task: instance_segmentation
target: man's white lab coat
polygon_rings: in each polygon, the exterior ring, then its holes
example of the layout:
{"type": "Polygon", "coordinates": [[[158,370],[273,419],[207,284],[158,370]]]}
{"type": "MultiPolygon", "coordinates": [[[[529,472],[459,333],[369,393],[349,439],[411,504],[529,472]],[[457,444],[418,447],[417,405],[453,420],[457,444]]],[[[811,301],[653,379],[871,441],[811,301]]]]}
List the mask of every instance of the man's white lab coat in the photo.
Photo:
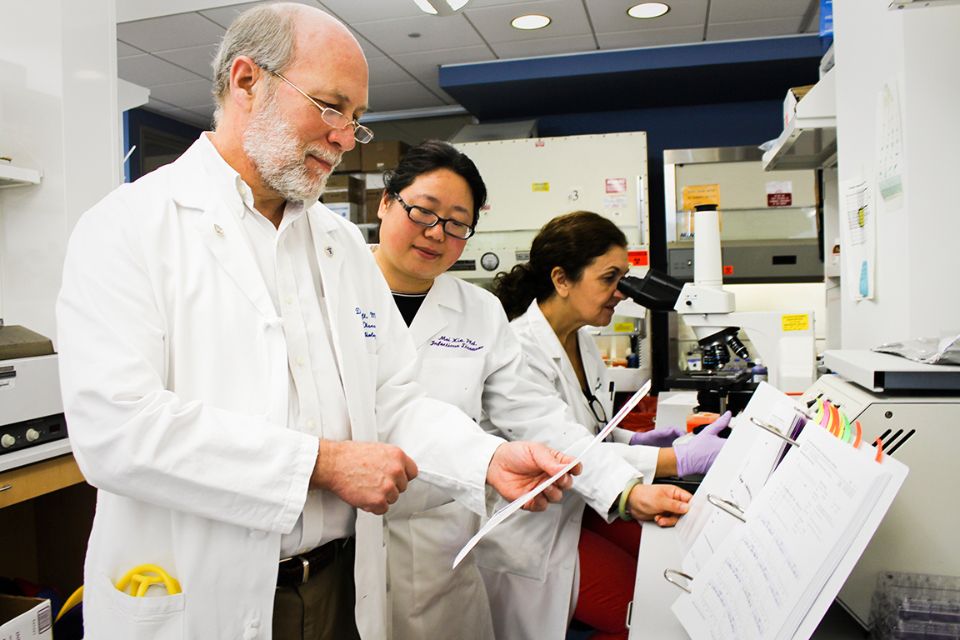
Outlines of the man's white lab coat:
{"type": "MultiPolygon", "coordinates": [[[[234,215],[213,193],[199,158],[198,141],[179,160],[111,193],[80,219],[70,240],[57,310],[62,390],[73,450],[86,479],[99,489],[97,511],[86,557],[84,610],[86,637],[97,639],[269,639],[281,535],[292,530],[304,505],[319,436],[288,429],[288,360],[281,322],[234,215]],[[134,566],[155,563],[178,579],[184,591],[180,595],[132,598],[114,588],[113,583],[134,566]]],[[[425,398],[415,380],[416,350],[376,266],[357,229],[319,204],[307,210],[320,268],[335,355],[342,377],[353,440],[390,442],[401,447],[418,463],[421,482],[438,485],[476,513],[484,513],[484,477],[493,452],[502,441],[483,432],[452,406],[425,398]]],[[[385,552],[381,517],[358,511],[356,523],[356,619],[362,638],[385,638],[385,552]]]]}

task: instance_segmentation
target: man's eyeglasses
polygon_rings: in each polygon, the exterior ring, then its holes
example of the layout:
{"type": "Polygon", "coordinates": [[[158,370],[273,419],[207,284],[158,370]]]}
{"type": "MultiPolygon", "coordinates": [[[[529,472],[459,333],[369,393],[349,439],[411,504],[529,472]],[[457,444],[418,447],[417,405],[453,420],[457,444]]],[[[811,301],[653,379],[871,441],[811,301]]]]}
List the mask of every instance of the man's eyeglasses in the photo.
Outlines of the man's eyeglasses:
{"type": "Polygon", "coordinates": [[[445,234],[458,239],[466,240],[474,234],[475,229],[471,226],[453,219],[443,218],[431,210],[415,205],[409,205],[401,198],[399,194],[395,193],[392,195],[406,212],[410,220],[419,225],[430,228],[442,223],[442,228],[445,234]]]}
{"type": "Polygon", "coordinates": [[[587,397],[588,401],[588,405],[597,422],[602,426],[606,425],[607,421],[607,415],[603,406],[603,405],[595,395],[591,394],[587,397]]]}
{"type": "Polygon", "coordinates": [[[311,102],[311,103],[321,111],[321,119],[328,125],[336,129],[344,129],[348,127],[352,127],[356,141],[362,144],[366,144],[372,140],[374,136],[373,131],[362,125],[356,120],[352,120],[348,118],[341,112],[325,105],[305,92],[292,82],[280,73],[261,66],[264,70],[285,82],[311,102]]]}

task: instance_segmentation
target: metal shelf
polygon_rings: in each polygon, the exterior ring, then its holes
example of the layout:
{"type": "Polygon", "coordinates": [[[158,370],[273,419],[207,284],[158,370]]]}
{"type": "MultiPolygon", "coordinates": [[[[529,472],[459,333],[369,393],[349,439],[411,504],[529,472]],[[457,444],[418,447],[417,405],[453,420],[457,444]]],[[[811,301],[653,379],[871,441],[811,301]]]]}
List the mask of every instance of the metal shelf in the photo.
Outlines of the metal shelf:
{"type": "Polygon", "coordinates": [[[3,163],[0,163],[0,188],[10,188],[14,187],[35,185],[41,183],[42,174],[39,170],[23,168],[3,163]]]}
{"type": "Polygon", "coordinates": [[[835,102],[834,70],[830,69],[797,105],[795,116],[789,121],[771,149],[762,154],[764,169],[768,171],[777,170],[814,169],[836,165],[837,149],[835,102]]]}

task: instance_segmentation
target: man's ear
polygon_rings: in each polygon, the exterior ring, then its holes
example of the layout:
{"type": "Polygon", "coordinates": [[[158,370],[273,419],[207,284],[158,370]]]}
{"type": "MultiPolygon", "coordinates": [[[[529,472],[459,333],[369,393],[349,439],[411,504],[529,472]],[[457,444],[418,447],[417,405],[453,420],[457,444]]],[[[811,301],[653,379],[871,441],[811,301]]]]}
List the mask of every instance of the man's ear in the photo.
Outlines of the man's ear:
{"type": "Polygon", "coordinates": [[[249,56],[238,56],[233,62],[230,69],[228,101],[236,105],[241,111],[246,112],[252,111],[258,86],[263,87],[266,83],[266,73],[249,56]]]}

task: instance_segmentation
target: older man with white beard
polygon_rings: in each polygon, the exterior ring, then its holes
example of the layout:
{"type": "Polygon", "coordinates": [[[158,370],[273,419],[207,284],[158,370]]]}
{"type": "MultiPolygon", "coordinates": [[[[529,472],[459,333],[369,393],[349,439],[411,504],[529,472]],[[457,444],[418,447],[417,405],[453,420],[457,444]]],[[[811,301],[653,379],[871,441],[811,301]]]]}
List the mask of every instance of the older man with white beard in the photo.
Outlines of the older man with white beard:
{"type": "MultiPolygon", "coordinates": [[[[216,129],[201,136],[179,160],[115,191],[82,216],[70,240],[58,310],[62,389],[73,449],[86,479],[100,491],[85,567],[85,636],[96,640],[154,638],[386,638],[384,538],[381,517],[417,475],[476,512],[485,511],[485,483],[512,500],[560,469],[567,458],[541,445],[506,442],[486,434],[453,406],[426,398],[415,381],[416,351],[378,270],[358,231],[316,201],[342,153],[373,137],[357,120],[367,106],[367,67],[359,46],[345,27],[325,13],[297,4],[274,4],[246,11],[227,31],[215,62],[216,129]],[[153,587],[148,598],[134,598],[114,586],[129,569],[150,563],[177,580],[153,587]]],[[[566,477],[527,506],[536,511],[559,498],[572,479],[566,477]]]]}

